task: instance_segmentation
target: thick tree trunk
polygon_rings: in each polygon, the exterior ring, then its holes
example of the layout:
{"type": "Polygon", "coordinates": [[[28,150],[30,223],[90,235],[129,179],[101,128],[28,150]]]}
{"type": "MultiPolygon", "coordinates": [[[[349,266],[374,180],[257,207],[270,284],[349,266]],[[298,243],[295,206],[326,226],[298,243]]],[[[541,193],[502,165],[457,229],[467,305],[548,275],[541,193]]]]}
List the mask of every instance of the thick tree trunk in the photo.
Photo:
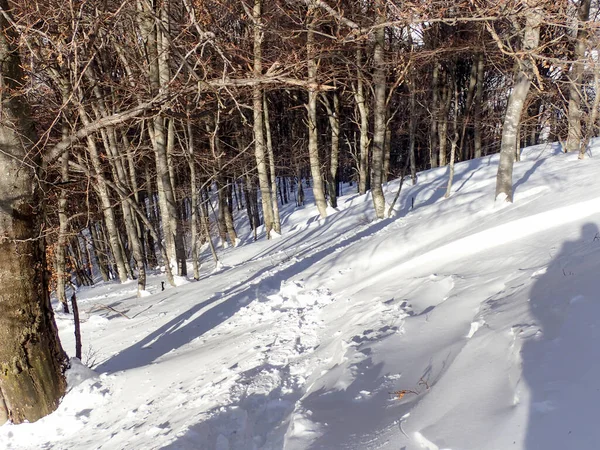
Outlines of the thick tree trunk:
{"type": "Polygon", "coordinates": [[[571,71],[568,76],[569,80],[568,130],[568,135],[565,147],[565,151],[579,151],[582,139],[582,118],[583,114],[581,109],[583,76],[584,68],[584,60],[587,46],[586,43],[587,34],[585,22],[589,21],[590,8],[591,0],[580,0],[578,10],[577,19],[577,27],[574,38],[574,60],[571,66],[571,71]]]}
{"type": "MultiPolygon", "coordinates": [[[[527,53],[520,63],[520,68],[517,74],[509,99],[503,124],[499,167],[498,168],[496,187],[496,200],[513,201],[512,175],[515,158],[515,150],[517,143],[517,134],[523,108],[529,89],[531,81],[529,77],[533,75],[533,63],[531,58],[527,53]]],[[[526,20],[523,38],[523,50],[528,53],[536,49],[539,43],[541,16],[540,11],[535,8],[527,8],[524,12],[526,20]]]]}
{"type": "Polygon", "coordinates": [[[327,205],[324,192],[319,153],[318,142],[317,117],[317,104],[318,92],[316,88],[317,80],[317,63],[314,39],[315,35],[314,30],[313,18],[309,18],[306,47],[307,51],[308,79],[311,85],[308,90],[308,102],[307,106],[308,116],[308,150],[310,162],[311,175],[313,180],[313,193],[316,205],[321,218],[327,218],[327,205]]]}
{"type": "MultiPolygon", "coordinates": [[[[385,216],[385,198],[383,194],[383,163],[385,146],[386,116],[386,81],[384,47],[385,43],[385,28],[380,27],[375,30],[375,49],[373,55],[373,63],[374,67],[373,76],[373,88],[375,92],[375,100],[373,110],[373,121],[374,125],[373,134],[373,157],[371,175],[371,193],[373,197],[373,204],[377,218],[382,220],[385,216]]],[[[385,20],[385,3],[381,0],[377,0],[376,5],[380,22],[385,20]]]]}
{"type": "MultiPolygon", "coordinates": [[[[33,422],[55,410],[66,388],[63,372],[66,365],[66,356],[60,344],[49,297],[44,245],[41,229],[43,213],[40,209],[41,200],[36,169],[39,165],[39,157],[36,152],[29,152],[29,147],[37,140],[26,103],[18,94],[23,77],[19,55],[13,44],[18,38],[8,24],[5,16],[0,16],[0,75],[2,120],[0,124],[0,204],[0,279],[3,287],[0,291],[0,423],[10,420],[14,423],[33,422]]],[[[4,14],[11,14],[7,0],[0,0],[0,6],[4,14]]]]}

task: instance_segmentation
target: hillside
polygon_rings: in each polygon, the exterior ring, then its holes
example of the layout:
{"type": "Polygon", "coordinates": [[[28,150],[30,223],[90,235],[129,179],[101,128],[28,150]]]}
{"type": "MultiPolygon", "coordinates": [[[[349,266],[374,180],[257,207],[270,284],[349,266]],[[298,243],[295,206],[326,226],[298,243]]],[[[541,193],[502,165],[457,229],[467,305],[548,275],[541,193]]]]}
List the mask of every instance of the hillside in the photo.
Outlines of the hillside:
{"type": "MultiPolygon", "coordinates": [[[[392,219],[374,221],[371,200],[345,185],[339,208],[322,221],[313,206],[283,209],[281,238],[252,242],[248,230],[240,232],[243,242],[238,248],[220,249],[222,267],[215,269],[207,251],[201,280],[161,291],[161,274],[149,277],[149,296],[137,299],[135,282],[123,285],[107,283],[79,291],[85,362],[95,363],[94,373],[75,363],[69,374],[70,389],[57,412],[33,424],[0,426],[0,447],[11,449],[377,449],[593,449],[600,440],[600,429],[595,423],[600,406],[600,364],[593,355],[600,336],[600,159],[560,153],[558,146],[542,145],[526,149],[514,172],[515,204],[493,204],[497,155],[457,164],[452,196],[445,200],[446,168],[421,172],[415,186],[406,180],[392,219]]],[[[63,346],[71,354],[74,348],[72,317],[56,313],[63,346]]],[[[397,179],[385,187],[389,205],[398,187],[397,179]]]]}

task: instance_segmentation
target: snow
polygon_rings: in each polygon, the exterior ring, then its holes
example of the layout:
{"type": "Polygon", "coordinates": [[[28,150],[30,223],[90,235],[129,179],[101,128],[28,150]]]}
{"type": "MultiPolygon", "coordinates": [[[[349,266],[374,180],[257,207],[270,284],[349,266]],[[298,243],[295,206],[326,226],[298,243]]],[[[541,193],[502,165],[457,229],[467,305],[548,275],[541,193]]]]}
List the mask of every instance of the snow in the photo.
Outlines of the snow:
{"type": "MultiPolygon", "coordinates": [[[[600,204],[600,159],[577,160],[577,154],[562,154],[558,145],[527,148],[514,169],[514,204],[494,201],[497,155],[457,164],[451,198],[444,198],[448,169],[440,168],[420,173],[417,186],[405,182],[392,219],[374,220],[370,195],[359,196],[349,186],[327,218],[322,220],[308,195],[306,207],[282,206],[282,234],[275,239],[255,241],[240,212],[238,246],[219,249],[220,262],[216,268],[206,248],[199,282],[177,278],[177,286],[161,290],[164,273],[151,275],[143,298],[137,298],[135,284],[103,283],[78,291],[85,363],[94,367],[92,372],[74,358],[67,374],[69,390],[56,412],[33,424],[0,426],[0,448],[15,449],[309,449],[596,449],[600,434],[596,421],[600,408],[600,363],[596,357],[600,331],[600,204]]],[[[57,323],[64,347],[71,354],[74,348],[72,316],[57,312],[57,323]]],[[[398,180],[384,187],[389,204],[397,191],[398,180]]],[[[592,155],[600,148],[597,140],[592,155]]]]}

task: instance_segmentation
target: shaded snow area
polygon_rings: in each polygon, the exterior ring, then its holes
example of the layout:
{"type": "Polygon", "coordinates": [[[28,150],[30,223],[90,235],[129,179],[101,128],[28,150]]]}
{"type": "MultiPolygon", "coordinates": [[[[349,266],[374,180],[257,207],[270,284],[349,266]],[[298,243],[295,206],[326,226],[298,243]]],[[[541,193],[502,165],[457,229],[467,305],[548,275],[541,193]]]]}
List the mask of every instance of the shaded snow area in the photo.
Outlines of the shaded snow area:
{"type": "MultiPolygon", "coordinates": [[[[406,181],[393,218],[374,222],[370,195],[354,195],[354,187],[345,186],[339,208],[320,221],[312,204],[299,208],[288,205],[282,210],[282,235],[278,239],[253,242],[242,213],[237,211],[241,242],[237,248],[220,249],[221,264],[216,270],[208,252],[203,256],[203,279],[160,290],[162,275],[150,276],[146,297],[136,298],[134,281],[123,285],[108,283],[79,291],[85,361],[94,371],[74,361],[68,374],[69,390],[57,411],[36,423],[0,426],[0,447],[10,449],[170,449],[174,450],[331,449],[475,449],[600,449],[600,361],[597,348],[600,341],[600,158],[577,161],[577,155],[560,153],[558,146],[537,146],[524,150],[523,160],[514,166],[515,204],[493,204],[497,156],[457,164],[452,196],[445,200],[446,168],[422,172],[415,187],[406,181]]],[[[63,346],[74,353],[72,317],[56,313],[63,346]]],[[[389,203],[399,185],[397,180],[385,186],[389,203]]]]}

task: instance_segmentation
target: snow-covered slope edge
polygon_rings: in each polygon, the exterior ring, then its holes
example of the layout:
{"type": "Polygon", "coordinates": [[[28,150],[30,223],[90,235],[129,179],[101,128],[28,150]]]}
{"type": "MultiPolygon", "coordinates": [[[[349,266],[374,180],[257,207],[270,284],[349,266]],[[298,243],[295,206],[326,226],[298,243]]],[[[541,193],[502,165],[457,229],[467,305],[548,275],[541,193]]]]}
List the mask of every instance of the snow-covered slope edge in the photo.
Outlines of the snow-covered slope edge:
{"type": "MultiPolygon", "coordinates": [[[[515,168],[515,205],[493,205],[496,156],[458,164],[452,197],[444,200],[445,168],[421,173],[417,186],[404,186],[395,219],[371,222],[370,197],[351,194],[340,199],[340,209],[324,221],[317,220],[314,207],[284,211],[284,237],[271,242],[262,241],[223,251],[224,269],[211,275],[208,263],[204,280],[159,292],[160,276],[151,280],[152,297],[134,298],[134,285],[103,285],[81,292],[84,340],[97,354],[99,375],[74,386],[57,412],[35,424],[0,426],[0,447],[12,448],[267,449],[341,448],[472,449],[594,448],[600,437],[593,424],[600,394],[595,385],[600,369],[595,360],[593,343],[599,332],[596,277],[600,266],[600,241],[596,237],[600,215],[600,187],[595,184],[600,161],[561,154],[554,147],[540,146],[528,149],[515,168]],[[107,304],[127,317],[101,307],[107,304]]],[[[65,348],[72,348],[72,327],[68,317],[57,317],[65,348]]],[[[398,182],[388,184],[387,197],[392,198],[398,182]]]]}

